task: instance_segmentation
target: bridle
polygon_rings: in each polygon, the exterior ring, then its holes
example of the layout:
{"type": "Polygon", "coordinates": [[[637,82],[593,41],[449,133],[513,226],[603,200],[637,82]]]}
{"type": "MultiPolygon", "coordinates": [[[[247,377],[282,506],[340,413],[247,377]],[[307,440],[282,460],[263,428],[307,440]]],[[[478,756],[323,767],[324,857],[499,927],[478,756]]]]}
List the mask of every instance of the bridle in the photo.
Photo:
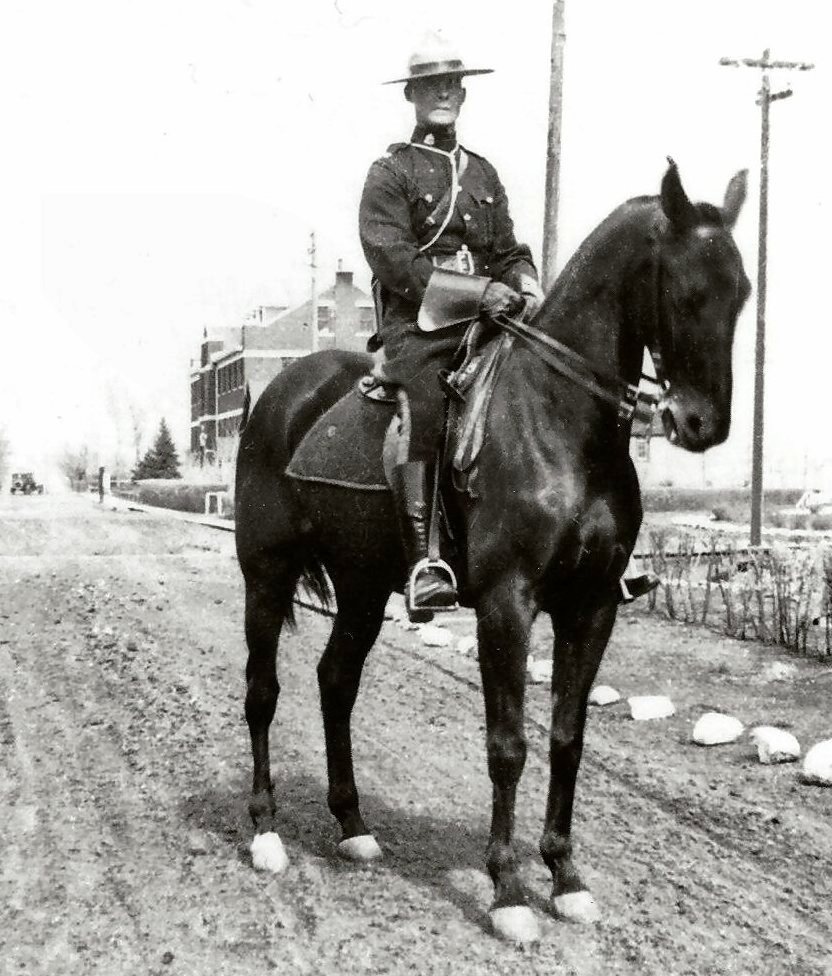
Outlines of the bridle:
{"type": "Polygon", "coordinates": [[[649,422],[657,408],[667,397],[670,385],[665,373],[660,345],[662,324],[661,262],[658,242],[654,240],[652,269],[655,313],[650,334],[645,337],[645,344],[651,356],[656,376],[641,373],[640,379],[658,387],[661,393],[642,391],[638,386],[625,381],[615,374],[592,365],[578,352],[534,326],[514,317],[503,314],[495,316],[493,320],[504,331],[520,340],[553,370],[577,384],[605,403],[615,407],[620,421],[629,422],[634,419],[649,422]]]}

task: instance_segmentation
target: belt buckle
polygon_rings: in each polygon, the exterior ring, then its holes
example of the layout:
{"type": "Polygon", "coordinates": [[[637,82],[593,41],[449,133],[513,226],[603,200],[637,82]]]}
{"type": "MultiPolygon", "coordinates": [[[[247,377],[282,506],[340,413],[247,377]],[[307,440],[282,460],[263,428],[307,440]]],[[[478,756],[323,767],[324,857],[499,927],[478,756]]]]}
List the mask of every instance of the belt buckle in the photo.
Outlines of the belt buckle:
{"type": "Polygon", "coordinates": [[[456,253],[456,261],[457,271],[466,275],[472,275],[475,273],[474,258],[467,245],[463,245],[456,253]]]}

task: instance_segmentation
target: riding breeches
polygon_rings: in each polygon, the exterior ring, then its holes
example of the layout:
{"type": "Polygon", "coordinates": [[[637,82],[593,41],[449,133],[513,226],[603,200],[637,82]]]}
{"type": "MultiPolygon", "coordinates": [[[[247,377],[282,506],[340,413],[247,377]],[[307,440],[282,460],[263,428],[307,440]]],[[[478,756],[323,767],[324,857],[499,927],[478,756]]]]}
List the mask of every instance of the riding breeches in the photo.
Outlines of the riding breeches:
{"type": "Polygon", "coordinates": [[[391,382],[402,386],[408,395],[411,415],[410,460],[432,463],[439,445],[444,417],[444,395],[439,383],[438,375],[441,370],[449,368],[465,333],[466,325],[445,328],[432,332],[421,332],[414,323],[398,324],[381,331],[386,358],[382,370],[383,376],[391,382]]]}

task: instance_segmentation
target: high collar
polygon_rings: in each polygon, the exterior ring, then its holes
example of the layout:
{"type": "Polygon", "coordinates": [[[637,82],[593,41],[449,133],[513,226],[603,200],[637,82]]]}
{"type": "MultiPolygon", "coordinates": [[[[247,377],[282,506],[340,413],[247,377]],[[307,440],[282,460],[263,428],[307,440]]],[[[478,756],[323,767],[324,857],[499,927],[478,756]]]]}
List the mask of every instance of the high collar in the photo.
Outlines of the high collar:
{"type": "Polygon", "coordinates": [[[410,141],[415,144],[424,145],[447,152],[453,151],[457,146],[455,126],[439,126],[431,127],[419,124],[415,127],[410,141]]]}

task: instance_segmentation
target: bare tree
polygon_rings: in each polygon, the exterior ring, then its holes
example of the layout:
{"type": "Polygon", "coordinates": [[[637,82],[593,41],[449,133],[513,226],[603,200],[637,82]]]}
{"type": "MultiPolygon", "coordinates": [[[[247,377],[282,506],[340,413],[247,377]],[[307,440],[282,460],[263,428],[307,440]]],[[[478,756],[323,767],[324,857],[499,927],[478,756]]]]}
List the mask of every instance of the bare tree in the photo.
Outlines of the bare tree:
{"type": "Polygon", "coordinates": [[[129,403],[129,408],[132,436],[132,440],[135,453],[135,462],[137,466],[141,458],[141,450],[143,439],[144,417],[144,413],[135,401],[131,399],[129,403]]]}
{"type": "Polygon", "coordinates": [[[8,460],[10,449],[9,441],[4,430],[0,427],[0,484],[4,481],[8,471],[8,460]]]}
{"type": "Polygon", "coordinates": [[[85,445],[72,449],[65,449],[58,463],[60,469],[69,481],[73,490],[82,492],[86,484],[90,462],[90,449],[85,445]]]}

